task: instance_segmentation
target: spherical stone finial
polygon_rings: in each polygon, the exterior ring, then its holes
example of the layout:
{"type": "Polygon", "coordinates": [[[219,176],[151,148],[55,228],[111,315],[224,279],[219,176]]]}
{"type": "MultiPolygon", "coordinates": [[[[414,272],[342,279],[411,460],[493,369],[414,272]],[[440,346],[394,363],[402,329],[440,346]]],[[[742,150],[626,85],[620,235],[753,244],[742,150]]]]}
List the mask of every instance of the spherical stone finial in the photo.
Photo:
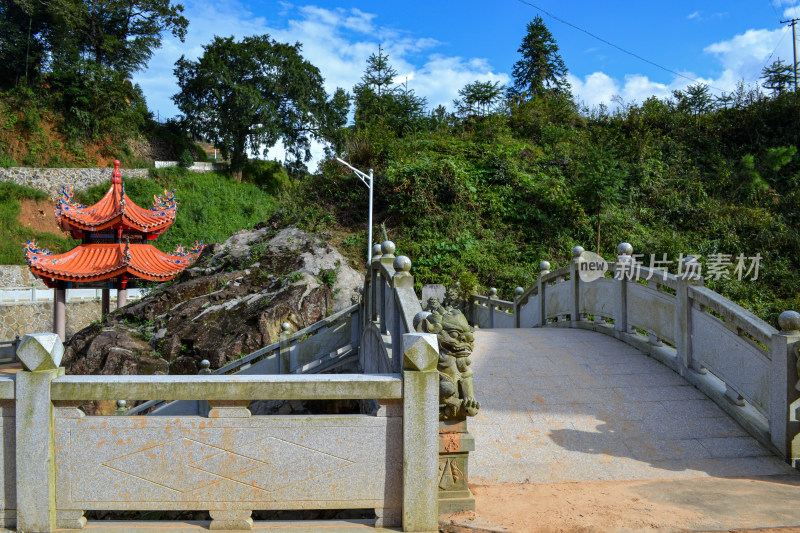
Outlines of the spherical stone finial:
{"type": "Polygon", "coordinates": [[[573,258],[577,259],[578,258],[583,254],[585,250],[583,247],[579,246],[575,246],[572,250],[573,258]]]}
{"type": "Polygon", "coordinates": [[[373,259],[379,258],[381,256],[382,252],[382,246],[379,244],[374,244],[372,248],[372,253],[373,259]]]}
{"type": "Polygon", "coordinates": [[[209,369],[210,367],[210,361],[206,360],[208,359],[203,359],[200,363],[201,370],[202,369],[209,369]]]}
{"type": "Polygon", "coordinates": [[[493,287],[489,289],[489,297],[492,298],[496,297],[497,293],[497,289],[493,287]]]}
{"type": "Polygon", "coordinates": [[[116,403],[117,409],[121,409],[126,407],[127,403],[126,400],[117,400],[116,403]]]}
{"type": "Polygon", "coordinates": [[[288,333],[291,327],[291,326],[288,322],[284,322],[281,324],[281,328],[284,333],[288,333]]]}
{"type": "Polygon", "coordinates": [[[520,298],[524,292],[524,288],[520,286],[519,286],[515,288],[514,292],[515,294],[515,298],[520,298]]]}
{"type": "Polygon", "coordinates": [[[546,261],[541,261],[539,265],[540,271],[540,272],[545,273],[549,272],[551,267],[551,263],[545,260],[546,261]]]}
{"type": "Polygon", "coordinates": [[[625,255],[628,256],[632,255],[633,249],[632,244],[625,242],[618,244],[617,249],[617,256],[621,256],[625,255]]]}
{"type": "Polygon", "coordinates": [[[460,289],[461,285],[462,284],[458,281],[456,281],[454,285],[456,289],[460,289]]]}
{"type": "Polygon", "coordinates": [[[363,294],[364,292],[364,287],[363,285],[361,286],[357,289],[358,293],[363,294]]]}
{"type": "Polygon", "coordinates": [[[412,264],[410,259],[406,256],[401,255],[401,256],[396,257],[393,263],[393,266],[396,272],[410,272],[412,264]]]}
{"type": "Polygon", "coordinates": [[[383,255],[393,255],[396,249],[396,248],[395,244],[391,241],[387,240],[388,241],[384,241],[381,245],[381,250],[383,255]]]}
{"type": "Polygon", "coordinates": [[[778,324],[782,332],[795,332],[800,331],[800,313],[792,310],[788,310],[781,313],[778,318],[778,324]]]}

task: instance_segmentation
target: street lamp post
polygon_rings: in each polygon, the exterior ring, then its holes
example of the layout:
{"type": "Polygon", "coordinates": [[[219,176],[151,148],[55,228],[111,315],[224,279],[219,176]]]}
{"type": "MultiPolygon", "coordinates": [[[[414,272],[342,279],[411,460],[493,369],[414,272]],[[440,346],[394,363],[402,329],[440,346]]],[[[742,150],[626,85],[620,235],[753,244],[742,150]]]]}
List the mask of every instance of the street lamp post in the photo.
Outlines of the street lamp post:
{"type": "Polygon", "coordinates": [[[372,249],[373,205],[373,169],[369,169],[369,174],[366,174],[352,166],[337,156],[336,158],[338,162],[352,170],[356,175],[369,189],[369,203],[368,226],[368,231],[367,254],[368,259],[367,264],[371,264],[372,249]]]}

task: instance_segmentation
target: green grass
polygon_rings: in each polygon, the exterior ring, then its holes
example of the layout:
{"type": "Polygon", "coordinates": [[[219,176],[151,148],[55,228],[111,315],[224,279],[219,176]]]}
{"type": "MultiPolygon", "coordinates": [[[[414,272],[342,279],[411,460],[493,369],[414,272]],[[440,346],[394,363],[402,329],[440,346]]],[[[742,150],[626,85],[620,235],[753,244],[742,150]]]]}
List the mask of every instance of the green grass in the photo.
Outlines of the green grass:
{"type": "Polygon", "coordinates": [[[37,200],[45,200],[49,197],[44,192],[7,182],[0,182],[0,264],[24,264],[24,245],[28,239],[35,239],[38,245],[49,249],[55,253],[61,253],[67,251],[78,243],[74,240],[50,233],[38,232],[22,225],[19,221],[21,207],[20,200],[26,199],[37,200]]]}
{"type": "MultiPolygon", "coordinates": [[[[176,222],[153,244],[162,251],[173,251],[178,244],[189,246],[197,240],[207,244],[225,241],[235,231],[252,227],[270,216],[276,207],[276,199],[252,183],[239,183],[227,175],[216,173],[193,173],[178,168],[153,170],[150,179],[124,179],[125,190],[128,196],[141,207],[148,208],[152,205],[154,195],[163,194],[164,190],[175,189],[175,196],[179,203],[176,222]]],[[[81,203],[90,205],[98,201],[107,190],[109,185],[102,184],[76,195],[81,203]]]]}

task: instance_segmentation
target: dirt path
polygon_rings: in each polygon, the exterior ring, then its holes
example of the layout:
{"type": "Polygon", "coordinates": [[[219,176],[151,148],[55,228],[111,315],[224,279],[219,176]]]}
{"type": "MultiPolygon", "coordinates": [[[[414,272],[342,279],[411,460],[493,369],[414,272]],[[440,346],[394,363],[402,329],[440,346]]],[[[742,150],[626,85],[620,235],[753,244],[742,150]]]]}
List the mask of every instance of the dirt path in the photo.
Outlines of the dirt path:
{"type": "Polygon", "coordinates": [[[686,479],[630,481],[476,485],[471,487],[476,499],[476,513],[459,513],[442,520],[443,531],[450,533],[469,531],[505,531],[539,533],[564,532],[629,532],[724,531],[781,528],[783,532],[800,530],[800,480],[795,476],[770,476],[761,478],[739,479],[706,477],[686,479]]]}

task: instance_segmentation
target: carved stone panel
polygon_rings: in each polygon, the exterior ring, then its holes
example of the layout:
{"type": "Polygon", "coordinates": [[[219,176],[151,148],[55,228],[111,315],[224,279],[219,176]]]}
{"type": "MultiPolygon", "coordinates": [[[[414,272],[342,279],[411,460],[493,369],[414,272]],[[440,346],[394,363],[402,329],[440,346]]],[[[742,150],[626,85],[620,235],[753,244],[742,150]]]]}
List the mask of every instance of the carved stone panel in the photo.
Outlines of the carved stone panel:
{"type": "Polygon", "coordinates": [[[207,419],[202,417],[88,417],[81,419],[57,419],[56,424],[57,473],[56,488],[58,509],[205,509],[209,510],[315,508],[399,508],[401,504],[402,434],[401,419],[348,415],[344,416],[297,416],[207,419]]]}

